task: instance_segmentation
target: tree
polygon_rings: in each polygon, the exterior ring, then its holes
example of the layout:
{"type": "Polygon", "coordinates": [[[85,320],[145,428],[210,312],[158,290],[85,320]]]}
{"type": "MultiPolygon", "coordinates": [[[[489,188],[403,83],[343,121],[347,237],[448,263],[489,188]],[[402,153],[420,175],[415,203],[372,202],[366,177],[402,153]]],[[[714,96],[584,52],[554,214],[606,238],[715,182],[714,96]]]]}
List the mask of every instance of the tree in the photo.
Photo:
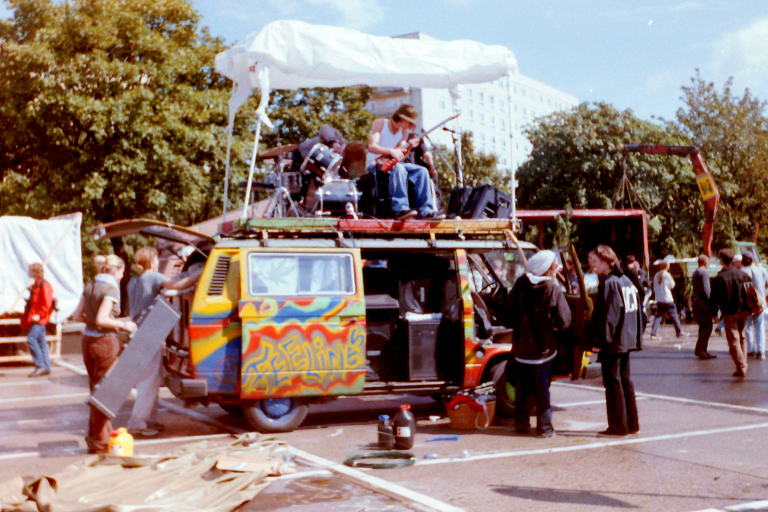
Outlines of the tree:
{"type": "MultiPolygon", "coordinates": [[[[226,101],[231,86],[211,68],[214,55],[223,49],[223,43],[198,27],[198,14],[184,0],[77,0],[61,3],[44,0],[12,0],[13,18],[0,24],[3,58],[0,62],[0,123],[14,130],[5,130],[0,141],[0,202],[5,213],[40,215],[80,210],[85,213],[85,225],[127,217],[150,216],[185,224],[207,218],[219,208],[222,186],[226,101]]],[[[235,155],[246,149],[237,141],[235,155]]]]}
{"type": "Polygon", "coordinates": [[[678,129],[692,140],[703,153],[721,193],[721,215],[716,227],[717,242],[721,245],[729,245],[733,239],[752,239],[757,225],[765,227],[768,222],[768,189],[765,185],[768,174],[768,119],[765,115],[767,102],[755,98],[747,88],[739,97],[732,89],[732,78],[728,79],[719,91],[714,83],[702,79],[698,69],[688,85],[682,87],[684,107],[677,110],[676,115],[678,129]]]}
{"type": "Polygon", "coordinates": [[[329,124],[340,130],[347,140],[365,143],[374,116],[364,108],[373,93],[373,89],[366,87],[329,88],[303,89],[297,91],[279,90],[274,92],[270,102],[272,107],[269,115],[275,129],[263,132],[262,139],[265,146],[270,147],[284,144],[299,143],[305,139],[318,135],[321,124],[329,124]]]}
{"type": "MultiPolygon", "coordinates": [[[[214,56],[226,47],[199,24],[199,16],[187,0],[72,0],[66,3],[50,0],[8,0],[14,17],[0,22],[0,123],[7,128],[0,135],[0,214],[45,216],[78,210],[84,212],[84,233],[95,224],[122,218],[151,217],[187,225],[218,215],[222,206],[226,151],[227,102],[232,84],[213,70],[214,56]]],[[[293,91],[273,91],[269,115],[275,122],[275,130],[263,130],[262,146],[299,142],[316,134],[321,122],[328,122],[344,130],[349,139],[364,140],[372,116],[362,109],[370,94],[368,87],[293,91]]],[[[239,111],[234,129],[231,184],[241,183],[246,174],[252,149],[253,116],[260,97],[256,92],[239,111]]],[[[240,188],[230,186],[230,199],[235,207],[243,202],[240,188]]]]}
{"type": "Polygon", "coordinates": [[[690,162],[673,157],[622,153],[623,145],[630,143],[661,144],[688,144],[687,140],[671,126],[661,126],[637,119],[630,110],[620,111],[605,103],[580,104],[571,110],[556,112],[541,119],[525,132],[532,144],[531,158],[518,169],[517,197],[520,208],[546,209],[613,208],[644,208],[650,217],[650,240],[657,254],[675,253],[686,255],[701,246],[697,236],[703,223],[702,208],[690,162]]]}

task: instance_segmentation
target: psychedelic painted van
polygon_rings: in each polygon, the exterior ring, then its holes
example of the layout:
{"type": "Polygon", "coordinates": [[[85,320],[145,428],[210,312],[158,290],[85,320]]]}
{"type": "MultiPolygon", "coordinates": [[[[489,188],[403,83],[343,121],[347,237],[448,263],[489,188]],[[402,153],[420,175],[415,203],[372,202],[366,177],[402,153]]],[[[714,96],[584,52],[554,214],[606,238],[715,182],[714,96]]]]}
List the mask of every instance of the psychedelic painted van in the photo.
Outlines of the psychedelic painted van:
{"type": "MultiPolygon", "coordinates": [[[[217,403],[228,411],[242,413],[254,429],[263,432],[289,431],[301,425],[312,403],[348,395],[403,393],[444,397],[489,381],[496,381],[497,409],[501,415],[513,413],[514,389],[507,381],[506,363],[513,339],[506,321],[506,298],[515,280],[524,273],[526,259],[537,250],[532,244],[516,240],[510,220],[368,220],[305,218],[247,219],[222,225],[222,234],[216,239],[156,221],[122,221],[100,227],[103,237],[139,232],[194,247],[186,265],[205,264],[197,287],[172,299],[183,318],[166,342],[165,361],[168,388],[187,403],[217,403]]],[[[589,308],[579,264],[570,266],[579,274],[560,280],[573,311],[574,325],[562,335],[555,372],[577,376],[582,373],[582,343],[589,308]]],[[[560,259],[576,258],[572,251],[562,250],[560,259]]]]}

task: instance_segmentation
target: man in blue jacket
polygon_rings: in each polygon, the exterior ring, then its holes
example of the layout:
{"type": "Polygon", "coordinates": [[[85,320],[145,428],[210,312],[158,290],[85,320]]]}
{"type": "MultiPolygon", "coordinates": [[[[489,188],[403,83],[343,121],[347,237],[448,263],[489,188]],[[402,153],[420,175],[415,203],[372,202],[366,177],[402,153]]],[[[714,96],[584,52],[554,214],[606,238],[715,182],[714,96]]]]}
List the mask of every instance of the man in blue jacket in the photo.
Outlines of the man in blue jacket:
{"type": "Polygon", "coordinates": [[[636,433],[640,430],[634,388],[630,376],[630,366],[629,353],[641,349],[642,328],[641,307],[636,287],[622,272],[618,264],[618,259],[614,251],[606,245],[600,245],[588,254],[589,264],[599,276],[598,294],[591,322],[592,332],[593,351],[598,352],[606,398],[608,428],[599,433],[603,435],[622,436],[636,433]]]}

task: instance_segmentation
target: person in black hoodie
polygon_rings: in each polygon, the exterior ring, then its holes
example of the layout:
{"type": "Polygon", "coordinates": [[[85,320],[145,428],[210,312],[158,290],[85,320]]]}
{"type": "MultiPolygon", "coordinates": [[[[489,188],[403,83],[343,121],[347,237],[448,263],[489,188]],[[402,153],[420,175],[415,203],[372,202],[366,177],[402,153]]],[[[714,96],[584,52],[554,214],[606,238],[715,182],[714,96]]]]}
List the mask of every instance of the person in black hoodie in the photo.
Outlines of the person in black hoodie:
{"type": "Polygon", "coordinates": [[[721,249],[718,255],[723,268],[711,282],[711,293],[709,299],[710,311],[713,317],[716,317],[718,310],[722,313],[729,350],[731,356],[736,366],[733,376],[739,378],[745,378],[747,373],[747,364],[745,334],[746,319],[751,315],[746,299],[746,283],[751,281],[748,275],[733,265],[735,257],[732,249],[721,249]]]}
{"type": "Polygon", "coordinates": [[[606,398],[608,428],[599,434],[622,436],[639,432],[639,423],[634,388],[630,376],[629,352],[641,349],[642,329],[641,307],[636,288],[630,279],[620,270],[615,252],[607,245],[599,245],[596,249],[590,252],[588,256],[590,265],[599,276],[598,294],[592,318],[592,333],[593,351],[598,352],[606,398]]]}
{"type": "Polygon", "coordinates": [[[516,281],[511,292],[510,301],[510,318],[513,331],[513,354],[514,360],[507,363],[516,366],[515,429],[521,433],[531,432],[527,404],[529,395],[535,396],[537,411],[537,436],[542,437],[552,437],[555,433],[552,423],[552,415],[549,390],[551,378],[552,362],[557,353],[556,346],[555,331],[567,328],[571,321],[571,314],[564,293],[554,277],[559,268],[554,251],[545,250],[537,253],[528,261],[528,272],[516,281]]]}

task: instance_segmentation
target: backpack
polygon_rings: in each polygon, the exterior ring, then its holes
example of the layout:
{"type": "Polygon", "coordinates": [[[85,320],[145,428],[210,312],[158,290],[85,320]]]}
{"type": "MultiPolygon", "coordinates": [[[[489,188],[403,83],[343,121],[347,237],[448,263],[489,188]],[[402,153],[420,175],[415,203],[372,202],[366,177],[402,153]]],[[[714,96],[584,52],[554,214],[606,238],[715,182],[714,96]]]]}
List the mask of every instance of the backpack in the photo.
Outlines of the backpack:
{"type": "Polygon", "coordinates": [[[746,281],[742,283],[742,306],[740,309],[744,311],[749,311],[751,315],[756,315],[762,313],[762,307],[759,300],[756,289],[751,281],[746,281]]]}

